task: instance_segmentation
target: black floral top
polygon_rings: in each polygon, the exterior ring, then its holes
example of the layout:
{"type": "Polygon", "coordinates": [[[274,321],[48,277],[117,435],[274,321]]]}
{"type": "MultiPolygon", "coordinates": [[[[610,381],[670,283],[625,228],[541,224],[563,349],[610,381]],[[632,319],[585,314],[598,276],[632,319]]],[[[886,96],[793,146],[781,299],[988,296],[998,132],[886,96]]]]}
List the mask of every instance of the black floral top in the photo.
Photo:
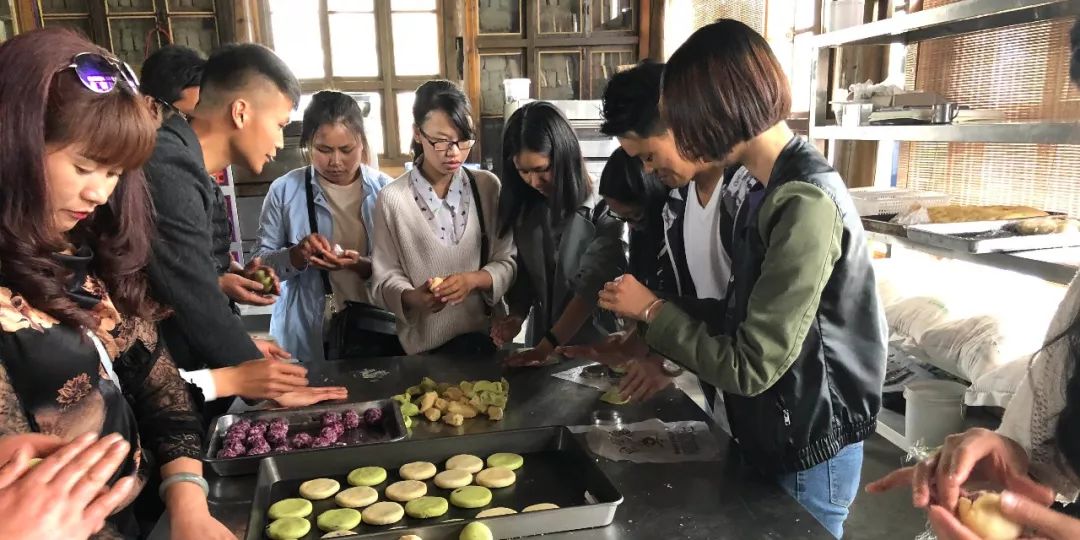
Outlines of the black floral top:
{"type": "MultiPolygon", "coordinates": [[[[66,292],[79,306],[93,312],[101,320],[98,327],[89,331],[63,325],[51,316],[30,306],[18,293],[0,284],[0,436],[18,433],[35,432],[50,434],[68,440],[89,431],[101,434],[120,433],[130,442],[133,450],[112,481],[136,472],[142,486],[150,469],[180,457],[199,459],[201,446],[200,423],[195,404],[166,349],[159,343],[155,322],[120,316],[99,280],[86,273],[93,256],[88,248],[82,248],[74,255],[57,255],[74,274],[66,292]]],[[[131,513],[124,510],[111,517],[105,529],[94,538],[120,538],[133,534],[131,513]]]]}

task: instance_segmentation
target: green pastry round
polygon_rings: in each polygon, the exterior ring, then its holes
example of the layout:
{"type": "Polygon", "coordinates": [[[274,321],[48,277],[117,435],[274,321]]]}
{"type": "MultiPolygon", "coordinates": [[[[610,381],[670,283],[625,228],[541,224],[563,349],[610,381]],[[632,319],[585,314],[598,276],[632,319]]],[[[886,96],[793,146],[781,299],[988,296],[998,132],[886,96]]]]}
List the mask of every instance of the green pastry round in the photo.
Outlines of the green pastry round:
{"type": "Polygon", "coordinates": [[[472,509],[479,508],[489,505],[492,499],[492,492],[487,488],[479,486],[467,486],[455,490],[451,493],[450,498],[451,503],[461,508],[472,509]]]}
{"type": "Polygon", "coordinates": [[[305,536],[310,532],[311,526],[310,522],[306,519],[302,518],[283,518],[274,521],[268,526],[266,532],[268,537],[272,540],[297,540],[305,536]]]}
{"type": "Polygon", "coordinates": [[[361,512],[350,508],[344,508],[325,511],[318,516],[317,520],[317,524],[320,529],[327,532],[347,530],[352,529],[360,525],[362,518],[361,512]]]}
{"type": "Polygon", "coordinates": [[[487,457],[487,463],[489,467],[504,467],[512,471],[514,471],[522,467],[524,463],[523,457],[517,454],[509,453],[497,453],[487,457]]]}
{"type": "Polygon", "coordinates": [[[405,506],[405,513],[412,518],[423,519],[439,517],[446,514],[450,508],[445,498],[432,496],[426,496],[408,502],[405,506]]]}
{"type": "Polygon", "coordinates": [[[482,523],[478,522],[471,522],[465,526],[459,536],[459,540],[493,540],[494,538],[490,529],[482,523]]]}
{"type": "Polygon", "coordinates": [[[313,505],[309,500],[301,498],[292,498],[279,501],[270,506],[267,513],[268,517],[272,520],[287,518],[304,518],[310,515],[313,510],[313,505]]]}
{"type": "Polygon", "coordinates": [[[347,477],[348,483],[353,486],[374,486],[385,482],[387,477],[387,471],[381,467],[362,467],[352,470],[347,477]]]}

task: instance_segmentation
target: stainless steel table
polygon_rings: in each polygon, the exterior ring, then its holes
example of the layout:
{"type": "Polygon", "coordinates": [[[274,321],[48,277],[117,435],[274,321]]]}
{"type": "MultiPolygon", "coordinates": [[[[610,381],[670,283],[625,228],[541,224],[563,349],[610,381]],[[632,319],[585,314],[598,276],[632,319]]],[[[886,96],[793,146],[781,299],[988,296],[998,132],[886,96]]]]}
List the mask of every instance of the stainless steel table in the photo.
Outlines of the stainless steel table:
{"type": "MultiPolygon", "coordinates": [[[[612,526],[544,536],[548,539],[625,540],[695,539],[699,540],[778,538],[789,540],[832,538],[825,529],[779,487],[757,475],[743,465],[727,434],[714,426],[713,432],[721,443],[721,454],[715,461],[669,464],[637,464],[598,459],[600,466],[625,496],[612,526]]],[[[370,360],[330,362],[308,365],[312,385],[343,385],[348,387],[351,401],[363,401],[397,394],[426,376],[440,382],[506,377],[511,383],[510,403],[503,422],[469,421],[461,429],[424,420],[414,422],[411,439],[452,436],[457,434],[552,425],[588,425],[596,408],[610,406],[599,401],[599,391],[550,376],[575,364],[565,363],[543,368],[506,370],[493,358],[463,358],[432,356],[413,356],[370,360]],[[390,373],[377,381],[363,379],[360,369],[383,369],[390,373]]],[[[255,481],[254,476],[210,478],[210,507],[213,514],[240,537],[244,538],[255,481]]],[[[648,402],[617,407],[625,424],[656,417],[664,421],[697,420],[713,423],[684,393],[672,387],[648,402]]],[[[167,521],[164,517],[150,538],[167,539],[167,521]]]]}

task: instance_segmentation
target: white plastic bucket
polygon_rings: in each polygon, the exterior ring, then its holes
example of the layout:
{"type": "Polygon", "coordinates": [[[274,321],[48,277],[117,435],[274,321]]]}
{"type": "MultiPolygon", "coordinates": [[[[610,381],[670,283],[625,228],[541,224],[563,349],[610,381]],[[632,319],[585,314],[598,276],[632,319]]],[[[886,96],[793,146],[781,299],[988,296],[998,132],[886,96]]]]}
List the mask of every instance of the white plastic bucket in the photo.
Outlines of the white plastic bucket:
{"type": "Polygon", "coordinates": [[[531,85],[531,80],[527,78],[513,78],[503,80],[505,103],[510,103],[515,101],[528,99],[531,85]]]}
{"type": "Polygon", "coordinates": [[[932,448],[941,445],[947,436],[963,430],[964,407],[963,400],[966,389],[963,385],[952,381],[938,380],[915,381],[905,387],[904,396],[906,401],[905,422],[905,438],[909,445],[917,443],[932,448]]]}

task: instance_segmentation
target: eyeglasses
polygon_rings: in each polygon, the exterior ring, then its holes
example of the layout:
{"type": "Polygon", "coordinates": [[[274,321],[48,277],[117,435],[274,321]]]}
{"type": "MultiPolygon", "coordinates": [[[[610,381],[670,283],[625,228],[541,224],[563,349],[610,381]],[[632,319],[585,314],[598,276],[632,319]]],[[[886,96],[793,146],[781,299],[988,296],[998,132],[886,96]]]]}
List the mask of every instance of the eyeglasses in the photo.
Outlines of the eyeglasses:
{"type": "Polygon", "coordinates": [[[465,140],[453,141],[442,139],[434,140],[421,130],[418,130],[422,137],[437,151],[444,152],[449,151],[451,146],[456,146],[459,150],[464,151],[470,150],[475,143],[475,140],[465,140]]]}
{"type": "Polygon", "coordinates": [[[608,217],[629,224],[637,224],[644,220],[644,214],[639,211],[629,216],[623,216],[609,208],[606,213],[608,217]]]}
{"type": "Polygon", "coordinates": [[[90,52],[77,54],[73,57],[72,62],[66,69],[74,69],[77,76],[84,87],[98,94],[107,94],[117,87],[119,81],[123,81],[133,94],[138,93],[139,84],[136,75],[130,66],[122,61],[99,54],[90,52]]]}

